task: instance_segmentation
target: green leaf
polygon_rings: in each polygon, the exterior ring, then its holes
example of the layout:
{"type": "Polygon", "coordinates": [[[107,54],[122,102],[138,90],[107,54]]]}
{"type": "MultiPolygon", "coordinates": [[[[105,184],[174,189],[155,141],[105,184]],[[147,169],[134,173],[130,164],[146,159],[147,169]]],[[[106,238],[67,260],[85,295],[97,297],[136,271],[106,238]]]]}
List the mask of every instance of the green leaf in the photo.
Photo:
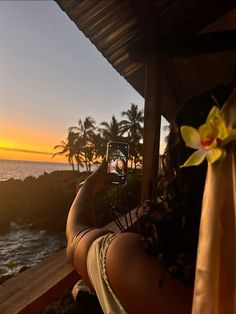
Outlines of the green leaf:
{"type": "Polygon", "coordinates": [[[195,152],[187,159],[187,160],[184,164],[180,166],[180,168],[184,167],[197,166],[202,162],[203,162],[204,159],[207,153],[207,151],[205,150],[199,150],[195,152]]]}
{"type": "Polygon", "coordinates": [[[193,128],[194,127],[187,126],[183,125],[185,126],[181,126],[181,129],[180,127],[182,137],[186,145],[187,146],[191,148],[198,149],[201,147],[201,142],[200,135],[197,129],[193,128]]]}

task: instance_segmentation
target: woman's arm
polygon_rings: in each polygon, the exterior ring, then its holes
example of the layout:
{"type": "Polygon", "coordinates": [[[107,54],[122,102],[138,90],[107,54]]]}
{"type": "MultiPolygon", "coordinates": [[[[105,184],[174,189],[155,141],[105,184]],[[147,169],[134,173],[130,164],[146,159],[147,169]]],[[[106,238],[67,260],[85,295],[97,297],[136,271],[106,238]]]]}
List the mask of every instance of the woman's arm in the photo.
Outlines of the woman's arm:
{"type": "MultiPolygon", "coordinates": [[[[67,256],[74,265],[74,258],[73,253],[75,249],[76,240],[76,236],[84,230],[95,227],[93,213],[93,200],[95,195],[107,184],[111,183],[114,178],[112,174],[107,175],[106,170],[106,160],[104,159],[102,163],[98,169],[92,174],[87,178],[84,184],[80,189],[70,209],[67,221],[66,231],[67,241],[67,256]]],[[[86,239],[89,239],[88,243],[85,245],[88,249],[92,242],[100,235],[106,233],[105,229],[95,229],[90,232],[91,233],[89,237],[86,236],[86,239]]],[[[85,252],[83,255],[86,254],[86,249],[85,252]]]]}

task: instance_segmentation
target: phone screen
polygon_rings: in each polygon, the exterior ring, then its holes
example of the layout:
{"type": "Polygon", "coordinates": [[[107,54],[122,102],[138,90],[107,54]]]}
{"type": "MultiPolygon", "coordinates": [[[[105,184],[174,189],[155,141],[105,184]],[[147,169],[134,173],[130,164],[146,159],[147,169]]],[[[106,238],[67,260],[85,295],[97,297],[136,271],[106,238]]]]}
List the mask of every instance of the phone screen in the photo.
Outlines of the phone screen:
{"type": "Polygon", "coordinates": [[[117,178],[111,183],[118,184],[124,184],[126,180],[127,165],[128,159],[128,145],[127,143],[119,142],[108,142],[107,147],[107,174],[112,173],[117,175],[117,178]]]}

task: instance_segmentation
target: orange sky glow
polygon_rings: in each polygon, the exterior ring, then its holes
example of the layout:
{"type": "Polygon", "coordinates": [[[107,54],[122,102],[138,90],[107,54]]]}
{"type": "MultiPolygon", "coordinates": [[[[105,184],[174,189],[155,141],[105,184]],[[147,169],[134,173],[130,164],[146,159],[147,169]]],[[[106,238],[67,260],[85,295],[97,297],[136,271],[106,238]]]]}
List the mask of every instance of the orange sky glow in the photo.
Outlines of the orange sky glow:
{"type": "Polygon", "coordinates": [[[46,134],[42,132],[24,129],[11,129],[8,127],[4,128],[0,127],[0,159],[19,160],[39,161],[48,162],[61,162],[65,163],[67,160],[65,156],[55,156],[53,159],[51,155],[57,151],[52,149],[55,145],[59,144],[62,137],[58,137],[58,135],[52,134],[46,134]]]}
{"type": "Polygon", "coordinates": [[[131,103],[137,104],[141,111],[144,106],[144,99],[115,70],[101,54],[67,16],[54,1],[0,1],[0,19],[1,23],[0,32],[1,47],[0,52],[0,66],[1,70],[0,83],[0,159],[68,163],[67,158],[63,156],[51,157],[56,151],[52,148],[66,140],[69,127],[78,125],[78,120],[90,116],[95,120],[98,127],[104,121],[110,122],[113,114],[119,122],[122,118],[121,113],[129,109],[131,103]]]}

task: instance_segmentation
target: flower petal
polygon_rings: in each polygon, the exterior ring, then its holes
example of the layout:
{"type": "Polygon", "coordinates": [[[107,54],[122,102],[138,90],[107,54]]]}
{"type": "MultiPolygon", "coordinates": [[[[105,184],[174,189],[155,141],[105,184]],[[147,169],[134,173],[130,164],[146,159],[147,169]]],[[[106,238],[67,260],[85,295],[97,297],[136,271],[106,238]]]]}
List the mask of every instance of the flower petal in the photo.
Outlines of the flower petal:
{"type": "Polygon", "coordinates": [[[187,126],[183,125],[185,126],[181,126],[181,129],[180,127],[182,137],[186,145],[187,146],[191,148],[198,149],[202,147],[200,141],[200,135],[197,129],[193,128],[194,127],[187,126]]]}
{"type": "Polygon", "coordinates": [[[213,163],[221,158],[223,153],[225,153],[223,152],[225,151],[220,148],[214,148],[207,151],[207,153],[206,158],[208,162],[213,163]]]}
{"type": "Polygon", "coordinates": [[[221,112],[219,108],[217,106],[213,106],[208,115],[206,121],[206,123],[210,122],[210,121],[215,119],[216,118],[221,118],[222,116],[221,117],[221,112]]]}
{"type": "Polygon", "coordinates": [[[180,166],[180,168],[184,167],[195,166],[199,165],[204,159],[207,154],[207,151],[202,149],[203,150],[199,150],[193,153],[187,160],[184,164],[180,166]]]}
{"type": "Polygon", "coordinates": [[[227,144],[232,141],[236,140],[236,129],[233,129],[229,130],[228,136],[222,141],[222,146],[226,145],[227,144]]]}
{"type": "Polygon", "coordinates": [[[199,127],[199,132],[201,140],[202,147],[203,146],[207,148],[211,148],[213,144],[214,147],[215,145],[215,140],[217,137],[218,131],[216,127],[208,123],[209,124],[204,124],[199,127]]]}
{"type": "Polygon", "coordinates": [[[218,107],[214,106],[211,110],[207,117],[206,124],[217,130],[217,137],[222,140],[228,136],[228,130],[222,117],[222,115],[220,110],[218,107]]]}

